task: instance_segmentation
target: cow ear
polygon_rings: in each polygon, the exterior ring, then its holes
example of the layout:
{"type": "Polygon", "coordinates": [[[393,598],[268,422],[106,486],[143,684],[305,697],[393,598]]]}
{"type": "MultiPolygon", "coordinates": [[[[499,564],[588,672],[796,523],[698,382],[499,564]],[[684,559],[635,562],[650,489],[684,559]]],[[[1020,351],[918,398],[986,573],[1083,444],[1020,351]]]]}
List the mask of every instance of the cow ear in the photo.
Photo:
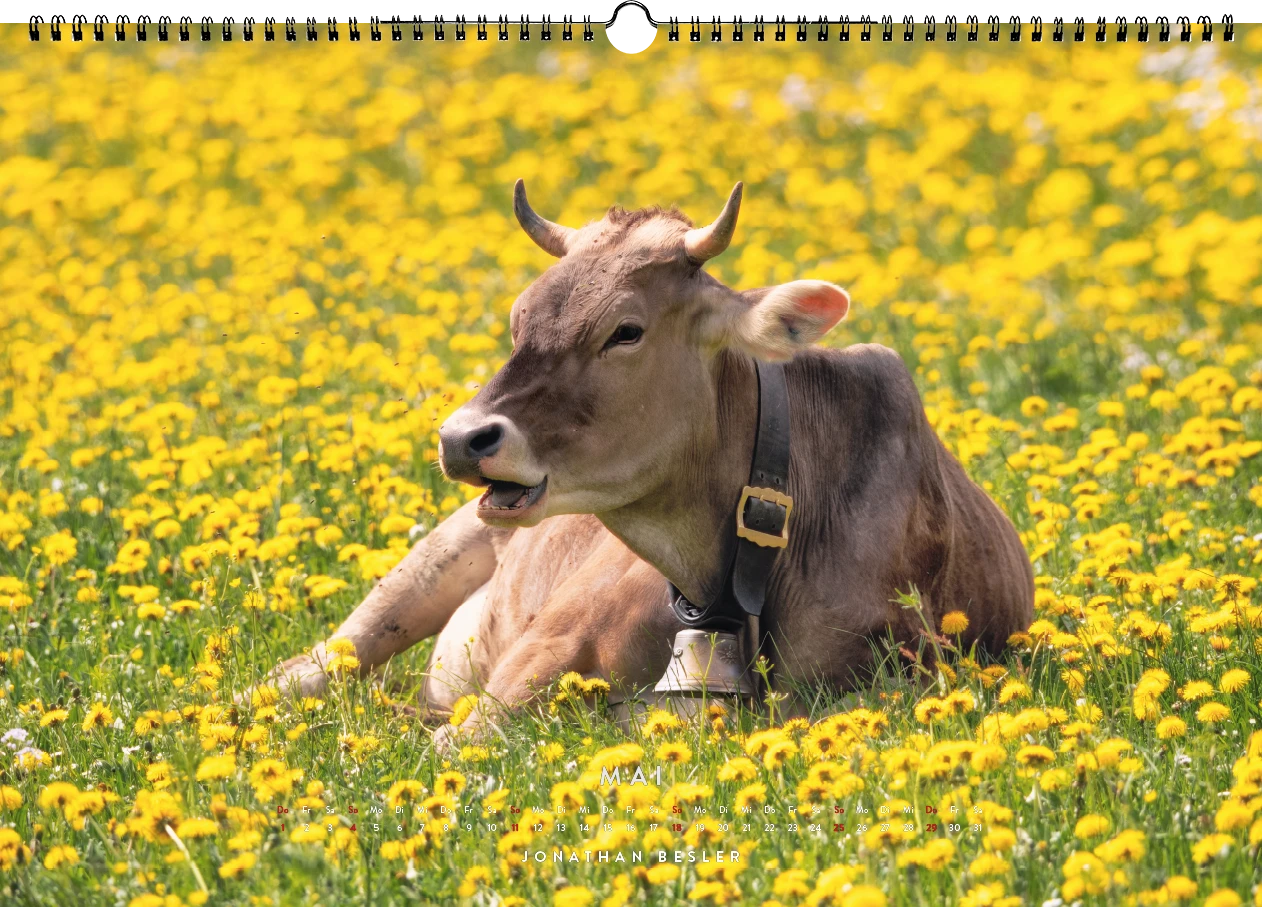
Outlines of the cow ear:
{"type": "Polygon", "coordinates": [[[818,341],[847,315],[850,303],[849,295],[841,288],[831,283],[817,280],[798,280],[766,289],[748,291],[740,295],[748,305],[736,314],[728,324],[729,344],[742,347],[757,358],[769,361],[780,361],[789,359],[802,349],[818,341]]]}

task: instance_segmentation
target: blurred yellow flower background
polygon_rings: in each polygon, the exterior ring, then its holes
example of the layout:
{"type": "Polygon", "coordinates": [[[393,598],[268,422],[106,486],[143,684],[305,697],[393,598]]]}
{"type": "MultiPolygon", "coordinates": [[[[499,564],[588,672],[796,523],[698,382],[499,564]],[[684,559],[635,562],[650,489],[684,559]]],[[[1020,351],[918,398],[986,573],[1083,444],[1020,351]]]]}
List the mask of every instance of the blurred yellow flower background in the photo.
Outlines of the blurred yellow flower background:
{"type": "MultiPolygon", "coordinates": [[[[634,59],[582,42],[223,43],[36,43],[14,26],[0,34],[0,660],[0,883],[9,898],[136,906],[350,901],[591,905],[717,903],[844,905],[1253,902],[1262,825],[1262,457],[1262,29],[1243,26],[1232,44],[776,44],[658,44],[634,59]],[[691,723],[658,713],[626,733],[600,716],[602,685],[564,677],[540,708],[446,762],[432,751],[429,727],[399,706],[415,688],[426,646],[392,667],[386,687],[350,679],[359,660],[344,646],[330,700],[293,702],[266,687],[234,703],[278,661],[322,638],[423,532],[470,496],[436,471],[436,426],[505,360],[510,303],[549,263],[511,218],[510,186],[522,177],[542,215],[577,226],[613,205],[673,204],[709,222],[738,178],[748,187],[734,244],[710,269],[738,288],[811,276],[846,285],[855,307],[829,343],[885,342],[912,367],[936,431],[1016,521],[1037,570],[1037,620],[997,665],[959,651],[923,683],[893,674],[849,700],[825,695],[809,720],[714,710],[691,723]],[[521,863],[524,851],[737,851],[738,863],[521,863]],[[602,787],[600,768],[650,771],[648,785],[602,787]]],[[[939,645],[950,650],[968,622],[959,612],[944,620],[939,645]]]]}

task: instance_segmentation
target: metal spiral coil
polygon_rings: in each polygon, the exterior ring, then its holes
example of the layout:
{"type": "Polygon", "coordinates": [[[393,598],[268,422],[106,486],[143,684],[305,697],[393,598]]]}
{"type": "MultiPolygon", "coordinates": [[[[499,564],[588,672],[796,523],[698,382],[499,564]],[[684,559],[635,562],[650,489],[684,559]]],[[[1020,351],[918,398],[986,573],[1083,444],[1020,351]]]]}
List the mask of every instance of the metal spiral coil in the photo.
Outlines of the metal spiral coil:
{"type": "MultiPolygon", "coordinates": [[[[686,25],[688,42],[723,42],[725,26],[729,41],[745,42],[747,25],[752,42],[771,40],[784,43],[792,30],[795,42],[807,42],[813,30],[815,42],[848,41],[872,42],[874,31],[882,42],[893,42],[897,33],[903,42],[913,42],[918,34],[926,43],[938,41],[939,25],[932,15],[920,23],[905,15],[897,27],[892,15],[882,15],[878,21],[864,14],[856,19],[796,16],[791,23],[787,16],[755,16],[752,20],[692,17],[686,25]]],[[[1019,42],[1027,32],[1030,41],[1037,43],[1045,40],[1044,21],[1036,16],[1025,22],[1015,15],[1003,24],[998,16],[988,16],[984,29],[977,16],[966,16],[962,28],[956,16],[947,15],[942,24],[942,39],[949,42],[1001,41],[1004,32],[1008,42],[1019,42]]],[[[191,16],[182,16],[177,24],[168,16],[161,16],[156,24],[156,41],[210,42],[217,33],[222,42],[256,40],[256,19],[247,16],[238,28],[232,17],[217,22],[207,15],[195,26],[191,16]]],[[[380,42],[388,32],[390,41],[424,41],[427,27],[434,41],[447,41],[447,24],[441,15],[429,20],[422,16],[381,18],[373,15],[368,22],[368,40],[380,42]]],[[[296,18],[284,18],[282,34],[274,17],[264,18],[261,38],[265,42],[319,42],[322,32],[328,42],[339,42],[341,33],[337,18],[328,18],[323,28],[314,16],[307,18],[301,32],[296,18]]],[[[514,21],[505,16],[496,17],[495,30],[497,41],[508,41],[515,30],[517,41],[554,40],[552,17],[544,15],[535,23],[526,15],[514,21]]],[[[1134,19],[1134,38],[1141,43],[1170,43],[1176,34],[1168,17],[1160,16],[1151,25],[1145,16],[1134,19]]],[[[1055,17],[1048,36],[1053,43],[1081,43],[1087,41],[1089,25],[1081,16],[1068,23],[1061,17],[1055,17]]],[[[467,15],[458,15],[452,22],[452,39],[489,41],[491,24],[487,15],[475,15],[471,33],[467,15]]],[[[126,42],[130,31],[135,41],[146,42],[154,24],[148,15],[139,16],[133,28],[127,15],[119,15],[113,23],[113,41],[126,42]]],[[[1119,16],[1112,24],[1112,40],[1123,44],[1131,38],[1130,22],[1119,16]]],[[[70,40],[84,42],[88,17],[75,14],[69,24],[70,40]]],[[[660,23],[649,16],[653,26],[666,25],[668,41],[681,42],[681,20],[674,16],[660,23]]],[[[1188,16],[1175,19],[1178,42],[1192,42],[1195,26],[1188,16]]],[[[91,40],[104,43],[110,23],[107,16],[97,15],[91,25],[91,40]]],[[[53,43],[62,41],[66,18],[55,14],[48,21],[48,37],[53,43]]],[[[1196,18],[1202,43],[1213,41],[1214,24],[1208,15],[1196,18]]],[[[562,16],[559,40],[575,41],[575,17],[562,16]]],[[[1109,41],[1110,23],[1102,16],[1094,24],[1094,43],[1109,41]]],[[[45,22],[41,15],[29,19],[29,39],[34,42],[41,41],[45,22]]],[[[1221,21],[1221,41],[1234,41],[1234,17],[1225,14],[1221,21]]],[[[363,40],[358,19],[352,17],[346,21],[347,38],[354,43],[363,40]]],[[[586,42],[594,41],[592,16],[581,17],[581,39],[586,42]]],[[[621,7],[633,5],[649,12],[639,0],[624,0],[604,26],[612,25],[621,7]]]]}

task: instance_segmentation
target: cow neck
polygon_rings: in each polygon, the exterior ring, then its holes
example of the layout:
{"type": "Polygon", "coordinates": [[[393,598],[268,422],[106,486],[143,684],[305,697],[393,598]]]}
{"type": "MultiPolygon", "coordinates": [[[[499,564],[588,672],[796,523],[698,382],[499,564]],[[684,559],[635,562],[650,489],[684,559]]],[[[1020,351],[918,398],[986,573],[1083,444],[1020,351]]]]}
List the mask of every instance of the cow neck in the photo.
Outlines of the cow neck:
{"type": "Polygon", "coordinates": [[[667,481],[654,493],[616,511],[601,515],[603,523],[638,555],[655,567],[691,602],[713,602],[723,595],[737,545],[733,514],[749,477],[758,424],[759,386],[754,359],[734,351],[724,351],[717,355],[709,371],[710,385],[703,390],[704,409],[696,421],[689,451],[667,481]]]}

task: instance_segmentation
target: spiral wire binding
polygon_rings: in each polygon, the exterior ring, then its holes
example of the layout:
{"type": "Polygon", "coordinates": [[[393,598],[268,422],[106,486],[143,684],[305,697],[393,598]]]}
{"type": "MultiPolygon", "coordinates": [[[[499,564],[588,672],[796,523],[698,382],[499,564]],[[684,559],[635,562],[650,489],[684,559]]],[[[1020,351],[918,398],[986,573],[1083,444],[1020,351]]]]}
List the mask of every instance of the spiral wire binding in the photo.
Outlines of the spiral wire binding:
{"type": "MultiPolygon", "coordinates": [[[[786,42],[791,27],[797,42],[806,42],[813,28],[816,42],[830,42],[834,26],[838,42],[851,42],[853,26],[860,42],[872,42],[874,29],[878,29],[882,43],[895,41],[896,26],[892,15],[884,15],[876,22],[871,16],[795,17],[792,23],[781,14],[771,21],[773,41],[786,42]]],[[[424,41],[427,26],[435,42],[447,40],[447,24],[441,15],[429,20],[422,16],[381,18],[375,15],[369,19],[368,36],[372,42],[382,41],[387,28],[391,42],[403,41],[408,32],[412,41],[424,41]]],[[[701,43],[704,29],[710,43],[723,42],[723,27],[727,25],[731,42],[744,42],[746,25],[742,17],[704,19],[694,16],[688,22],[688,42],[701,43]]],[[[1044,21],[1036,16],[1025,22],[1013,15],[1005,25],[998,16],[988,16],[985,29],[986,41],[999,42],[1005,29],[1009,42],[1020,42],[1027,25],[1031,42],[1044,41],[1044,21]]],[[[1134,19],[1135,37],[1139,43],[1170,43],[1173,33],[1169,17],[1156,16],[1154,36],[1146,16],[1134,19]]],[[[177,24],[168,16],[161,16],[156,25],[156,41],[172,41],[172,26],[176,27],[175,38],[184,43],[194,39],[193,18],[183,15],[177,24]]],[[[209,43],[216,32],[224,43],[233,41],[238,28],[231,17],[217,22],[207,15],[196,27],[196,38],[209,43]]],[[[1084,17],[1074,17],[1068,39],[1066,22],[1061,16],[1052,20],[1051,43],[1085,43],[1088,27],[1084,17]]],[[[544,14],[536,24],[525,14],[515,21],[517,41],[530,41],[534,27],[541,42],[553,40],[553,18],[544,14]]],[[[669,42],[681,41],[681,21],[677,16],[659,23],[640,0],[622,0],[603,27],[611,27],[623,6],[638,6],[655,28],[665,23],[669,42]]],[[[903,42],[913,42],[918,30],[925,42],[937,41],[938,24],[932,15],[919,24],[910,16],[903,16],[899,30],[903,42]]],[[[964,41],[980,42],[983,29],[977,15],[964,18],[964,41]]],[[[961,28],[956,16],[948,15],[943,19],[944,40],[949,43],[960,41],[961,28]]],[[[85,15],[72,16],[69,35],[74,42],[84,41],[88,21],[85,15]]],[[[1182,15],[1175,20],[1180,43],[1192,42],[1194,27],[1191,18],[1182,15]]],[[[458,14],[452,22],[452,37],[457,41],[469,40],[468,16],[458,14]]],[[[755,16],[749,24],[753,42],[765,42],[768,24],[765,16],[755,16]]],[[[486,15],[476,15],[473,24],[473,39],[488,41],[491,24],[486,15]]],[[[153,23],[149,16],[138,16],[133,32],[135,40],[146,43],[153,23]]],[[[62,42],[66,17],[53,14],[48,23],[51,42],[62,42]]],[[[91,25],[93,42],[103,42],[110,23],[107,16],[97,15],[91,25]]],[[[497,41],[509,41],[513,19],[500,15],[494,25],[497,41]]],[[[1113,38],[1118,43],[1127,43],[1130,32],[1127,18],[1119,17],[1113,23],[1113,38]]],[[[126,42],[130,20],[125,14],[116,17],[113,30],[115,42],[126,42]]],[[[1214,26],[1208,14],[1197,17],[1201,42],[1212,42],[1214,26]]],[[[304,29],[306,42],[319,42],[322,29],[316,18],[307,17],[304,29]]],[[[283,41],[300,41],[299,23],[292,17],[283,21],[283,41]]],[[[266,17],[261,36],[266,43],[279,40],[277,19],[266,17]]],[[[238,30],[242,41],[254,42],[256,19],[246,16],[238,30]]],[[[562,16],[560,40],[574,41],[574,16],[562,16]]],[[[323,28],[329,42],[339,42],[341,33],[336,18],[328,18],[323,28]]],[[[1109,25],[1105,16],[1095,21],[1094,42],[1107,42],[1109,25]]],[[[1222,41],[1234,41],[1234,18],[1227,14],[1221,19],[1222,41]]],[[[29,41],[41,41],[42,16],[30,16],[29,41]]],[[[347,36],[352,43],[361,41],[361,32],[357,18],[347,19],[347,36]]],[[[582,41],[594,42],[592,16],[581,17],[582,41]]]]}

